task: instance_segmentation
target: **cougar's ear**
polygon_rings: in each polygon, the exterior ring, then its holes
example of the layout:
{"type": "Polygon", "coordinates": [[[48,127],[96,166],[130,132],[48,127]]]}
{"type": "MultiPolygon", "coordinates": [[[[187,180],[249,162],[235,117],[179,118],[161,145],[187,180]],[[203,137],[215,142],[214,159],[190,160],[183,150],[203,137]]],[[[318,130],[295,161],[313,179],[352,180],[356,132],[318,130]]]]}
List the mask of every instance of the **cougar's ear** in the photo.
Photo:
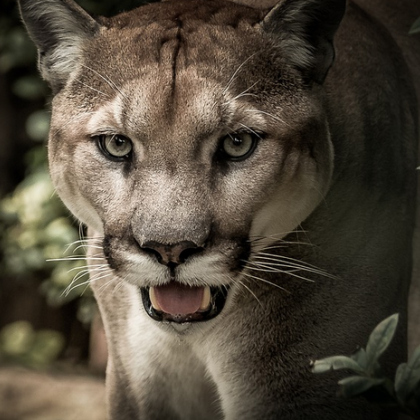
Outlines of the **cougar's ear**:
{"type": "Polygon", "coordinates": [[[266,16],[262,24],[263,29],[275,37],[281,50],[281,54],[287,59],[289,63],[303,71],[305,76],[318,83],[323,82],[334,60],[335,53],[333,43],[333,37],[343,17],[347,0],[281,0],[266,16]]]}
{"type": "Polygon", "coordinates": [[[71,0],[18,0],[21,15],[30,36],[38,48],[39,58],[38,66],[42,76],[50,85],[54,92],[58,91],[66,82],[69,77],[76,68],[80,56],[83,43],[97,32],[100,26],[88,13],[71,0]]]}

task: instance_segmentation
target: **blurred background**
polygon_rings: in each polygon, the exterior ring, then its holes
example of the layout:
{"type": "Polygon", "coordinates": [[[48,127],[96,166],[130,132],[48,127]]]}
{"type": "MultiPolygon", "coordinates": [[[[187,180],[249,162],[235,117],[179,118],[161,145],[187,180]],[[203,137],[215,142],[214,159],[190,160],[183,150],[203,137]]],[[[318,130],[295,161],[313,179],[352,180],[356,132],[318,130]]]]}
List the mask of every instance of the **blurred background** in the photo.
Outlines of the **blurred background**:
{"type": "MultiPolygon", "coordinates": [[[[53,191],[48,173],[46,141],[50,115],[50,90],[38,75],[36,65],[37,53],[20,20],[16,0],[0,0],[0,420],[36,420],[95,419],[91,405],[100,405],[97,419],[103,418],[103,380],[106,361],[106,347],[95,302],[88,285],[88,276],[83,258],[83,249],[78,242],[83,229],[69,214],[53,191]],[[87,410],[76,413],[74,404],[82,406],[87,410]],[[69,256],[80,256],[80,259],[66,260],[69,256]]],[[[143,0],[117,0],[106,2],[91,0],[78,0],[79,4],[93,14],[109,16],[139,6],[143,0]]]]}

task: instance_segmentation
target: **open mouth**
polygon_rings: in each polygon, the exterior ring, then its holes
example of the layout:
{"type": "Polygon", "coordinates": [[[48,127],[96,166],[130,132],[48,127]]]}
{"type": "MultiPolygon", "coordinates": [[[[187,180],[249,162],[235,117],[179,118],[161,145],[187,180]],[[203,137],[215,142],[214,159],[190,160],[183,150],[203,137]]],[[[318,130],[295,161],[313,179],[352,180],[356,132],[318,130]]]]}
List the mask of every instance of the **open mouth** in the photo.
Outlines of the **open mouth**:
{"type": "Polygon", "coordinates": [[[161,286],[154,287],[140,288],[141,292],[143,304],[146,311],[151,318],[157,321],[166,321],[178,323],[195,322],[206,321],[215,317],[221,312],[225,304],[228,292],[228,287],[211,287],[207,286],[199,287],[193,287],[185,285],[175,281],[169,283],[161,286]]]}

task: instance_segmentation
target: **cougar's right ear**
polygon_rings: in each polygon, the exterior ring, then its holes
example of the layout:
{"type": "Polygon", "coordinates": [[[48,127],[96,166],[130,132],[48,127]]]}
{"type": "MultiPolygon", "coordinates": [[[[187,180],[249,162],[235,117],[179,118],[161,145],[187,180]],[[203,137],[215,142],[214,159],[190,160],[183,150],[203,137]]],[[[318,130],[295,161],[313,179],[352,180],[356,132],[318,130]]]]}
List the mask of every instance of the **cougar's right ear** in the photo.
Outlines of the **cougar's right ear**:
{"type": "Polygon", "coordinates": [[[50,85],[54,92],[60,90],[77,67],[83,44],[88,39],[94,36],[100,27],[99,23],[72,0],[18,0],[21,15],[30,36],[38,48],[39,59],[38,64],[41,75],[50,85]]]}
{"type": "Polygon", "coordinates": [[[292,65],[301,70],[308,79],[319,83],[323,82],[334,60],[335,54],[333,43],[333,37],[344,15],[346,6],[346,0],[278,0],[276,6],[268,13],[263,22],[263,29],[273,36],[281,50],[283,56],[292,65]]]}

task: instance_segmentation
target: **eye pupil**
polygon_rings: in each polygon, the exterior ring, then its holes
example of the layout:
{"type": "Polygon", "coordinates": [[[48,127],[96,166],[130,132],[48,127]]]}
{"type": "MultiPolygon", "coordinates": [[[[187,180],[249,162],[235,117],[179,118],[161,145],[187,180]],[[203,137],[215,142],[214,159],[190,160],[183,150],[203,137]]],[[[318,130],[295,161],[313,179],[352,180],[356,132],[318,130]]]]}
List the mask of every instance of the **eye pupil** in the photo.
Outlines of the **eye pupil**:
{"type": "Polygon", "coordinates": [[[101,135],[97,137],[97,141],[99,148],[104,155],[112,160],[117,160],[119,161],[128,159],[132,151],[133,146],[131,140],[126,137],[122,135],[116,134],[111,134],[107,135],[101,135]]]}
{"type": "Polygon", "coordinates": [[[254,151],[256,147],[257,141],[257,137],[256,133],[242,132],[237,132],[235,133],[231,133],[227,135],[222,139],[221,146],[221,151],[225,157],[226,157],[230,160],[243,160],[249,157],[254,151]]]}

